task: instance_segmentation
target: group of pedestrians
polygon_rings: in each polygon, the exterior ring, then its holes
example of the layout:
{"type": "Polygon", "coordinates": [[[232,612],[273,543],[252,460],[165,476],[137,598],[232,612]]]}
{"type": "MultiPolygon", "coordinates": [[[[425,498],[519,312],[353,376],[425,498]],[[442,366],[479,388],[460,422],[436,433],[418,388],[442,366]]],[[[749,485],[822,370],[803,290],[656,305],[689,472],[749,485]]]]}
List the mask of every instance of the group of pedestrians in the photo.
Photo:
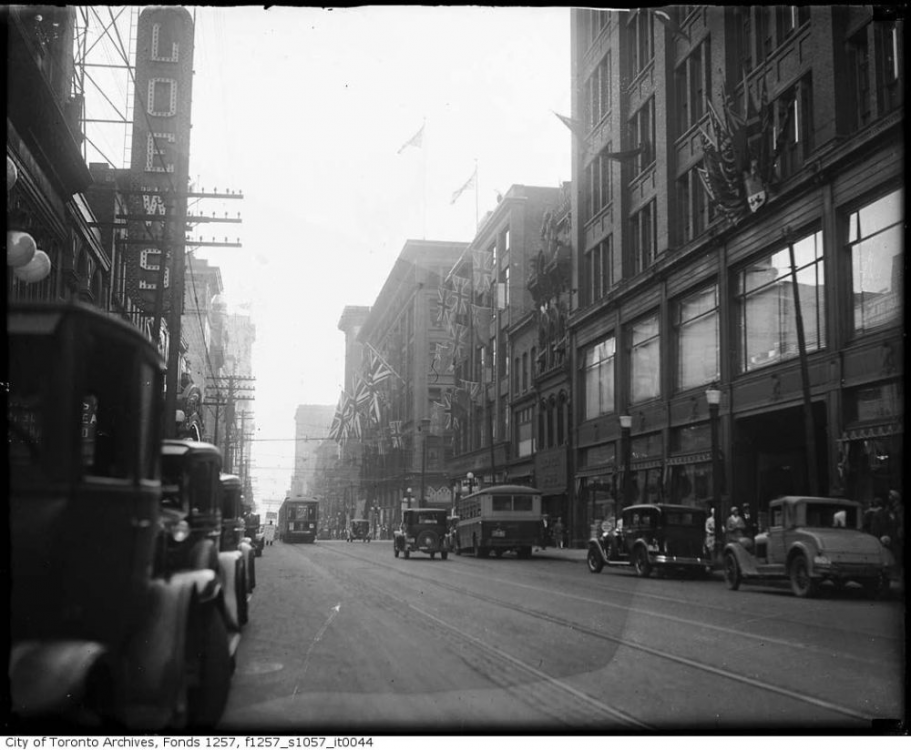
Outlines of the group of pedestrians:
{"type": "Polygon", "coordinates": [[[874,498],[871,505],[864,513],[862,521],[863,530],[878,538],[892,553],[898,565],[902,566],[904,543],[904,518],[902,498],[899,492],[895,490],[890,490],[887,495],[888,503],[878,496],[874,498]]]}

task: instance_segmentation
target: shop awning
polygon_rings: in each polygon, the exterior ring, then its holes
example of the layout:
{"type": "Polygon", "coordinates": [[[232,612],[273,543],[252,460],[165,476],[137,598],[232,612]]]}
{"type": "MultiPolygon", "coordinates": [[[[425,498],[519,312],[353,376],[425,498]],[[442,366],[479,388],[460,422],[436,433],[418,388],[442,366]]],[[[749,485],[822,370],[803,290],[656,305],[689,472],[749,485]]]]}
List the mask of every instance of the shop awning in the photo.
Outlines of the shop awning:
{"type": "Polygon", "coordinates": [[[844,431],[838,442],[849,442],[884,438],[889,436],[903,433],[903,425],[900,421],[887,424],[855,428],[844,431]]]}
{"type": "Polygon", "coordinates": [[[689,464],[709,462],[712,460],[712,454],[708,451],[685,455],[669,456],[666,462],[668,466],[689,464]]]}

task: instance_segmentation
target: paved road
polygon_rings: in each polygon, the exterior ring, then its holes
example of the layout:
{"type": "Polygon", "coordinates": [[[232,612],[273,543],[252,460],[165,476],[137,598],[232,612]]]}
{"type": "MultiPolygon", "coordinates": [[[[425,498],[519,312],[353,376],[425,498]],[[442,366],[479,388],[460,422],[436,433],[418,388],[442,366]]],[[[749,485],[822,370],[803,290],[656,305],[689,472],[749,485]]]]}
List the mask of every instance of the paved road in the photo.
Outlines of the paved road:
{"type": "Polygon", "coordinates": [[[257,562],[257,585],[221,730],[235,732],[371,733],[545,732],[558,731],[627,732],[682,729],[710,732],[750,729],[870,731],[872,720],[904,717],[904,597],[871,603],[855,588],[809,600],[795,599],[787,588],[745,586],[738,592],[728,591],[721,580],[638,579],[628,569],[608,568],[598,575],[589,574],[581,550],[546,550],[526,560],[450,556],[447,562],[421,554],[395,559],[390,542],[322,541],[312,545],[272,545],[257,562]]]}

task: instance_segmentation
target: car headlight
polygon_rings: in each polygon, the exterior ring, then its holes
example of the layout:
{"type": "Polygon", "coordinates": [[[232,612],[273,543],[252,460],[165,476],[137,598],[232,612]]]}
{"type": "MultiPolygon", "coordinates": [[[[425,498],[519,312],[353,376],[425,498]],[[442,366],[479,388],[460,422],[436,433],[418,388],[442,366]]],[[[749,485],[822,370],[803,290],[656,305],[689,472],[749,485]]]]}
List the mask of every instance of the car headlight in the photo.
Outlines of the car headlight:
{"type": "Polygon", "coordinates": [[[190,529],[189,524],[184,520],[182,520],[172,527],[171,531],[172,539],[176,542],[180,543],[187,539],[190,534],[190,529]]]}
{"type": "Polygon", "coordinates": [[[817,554],[813,561],[815,565],[822,566],[827,566],[831,565],[831,560],[824,554],[817,554]]]}

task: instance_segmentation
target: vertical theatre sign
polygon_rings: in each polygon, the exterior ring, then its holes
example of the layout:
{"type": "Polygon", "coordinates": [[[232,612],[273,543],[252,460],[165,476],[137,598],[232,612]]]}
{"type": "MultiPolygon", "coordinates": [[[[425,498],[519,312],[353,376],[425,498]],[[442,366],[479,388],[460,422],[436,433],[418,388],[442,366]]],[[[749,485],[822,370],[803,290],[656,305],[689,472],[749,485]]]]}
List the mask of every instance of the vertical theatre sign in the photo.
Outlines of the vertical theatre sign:
{"type": "MultiPolygon", "coordinates": [[[[164,250],[174,250],[175,246],[166,247],[165,241],[184,243],[185,226],[166,226],[166,216],[185,216],[188,184],[194,32],[192,17],[185,8],[157,6],[143,10],[138,21],[133,125],[128,198],[128,224],[127,281],[128,293],[145,314],[155,313],[156,294],[164,263],[164,289],[170,289],[170,272],[164,250]]],[[[169,294],[163,294],[161,313],[168,313],[170,303],[169,294]]]]}

